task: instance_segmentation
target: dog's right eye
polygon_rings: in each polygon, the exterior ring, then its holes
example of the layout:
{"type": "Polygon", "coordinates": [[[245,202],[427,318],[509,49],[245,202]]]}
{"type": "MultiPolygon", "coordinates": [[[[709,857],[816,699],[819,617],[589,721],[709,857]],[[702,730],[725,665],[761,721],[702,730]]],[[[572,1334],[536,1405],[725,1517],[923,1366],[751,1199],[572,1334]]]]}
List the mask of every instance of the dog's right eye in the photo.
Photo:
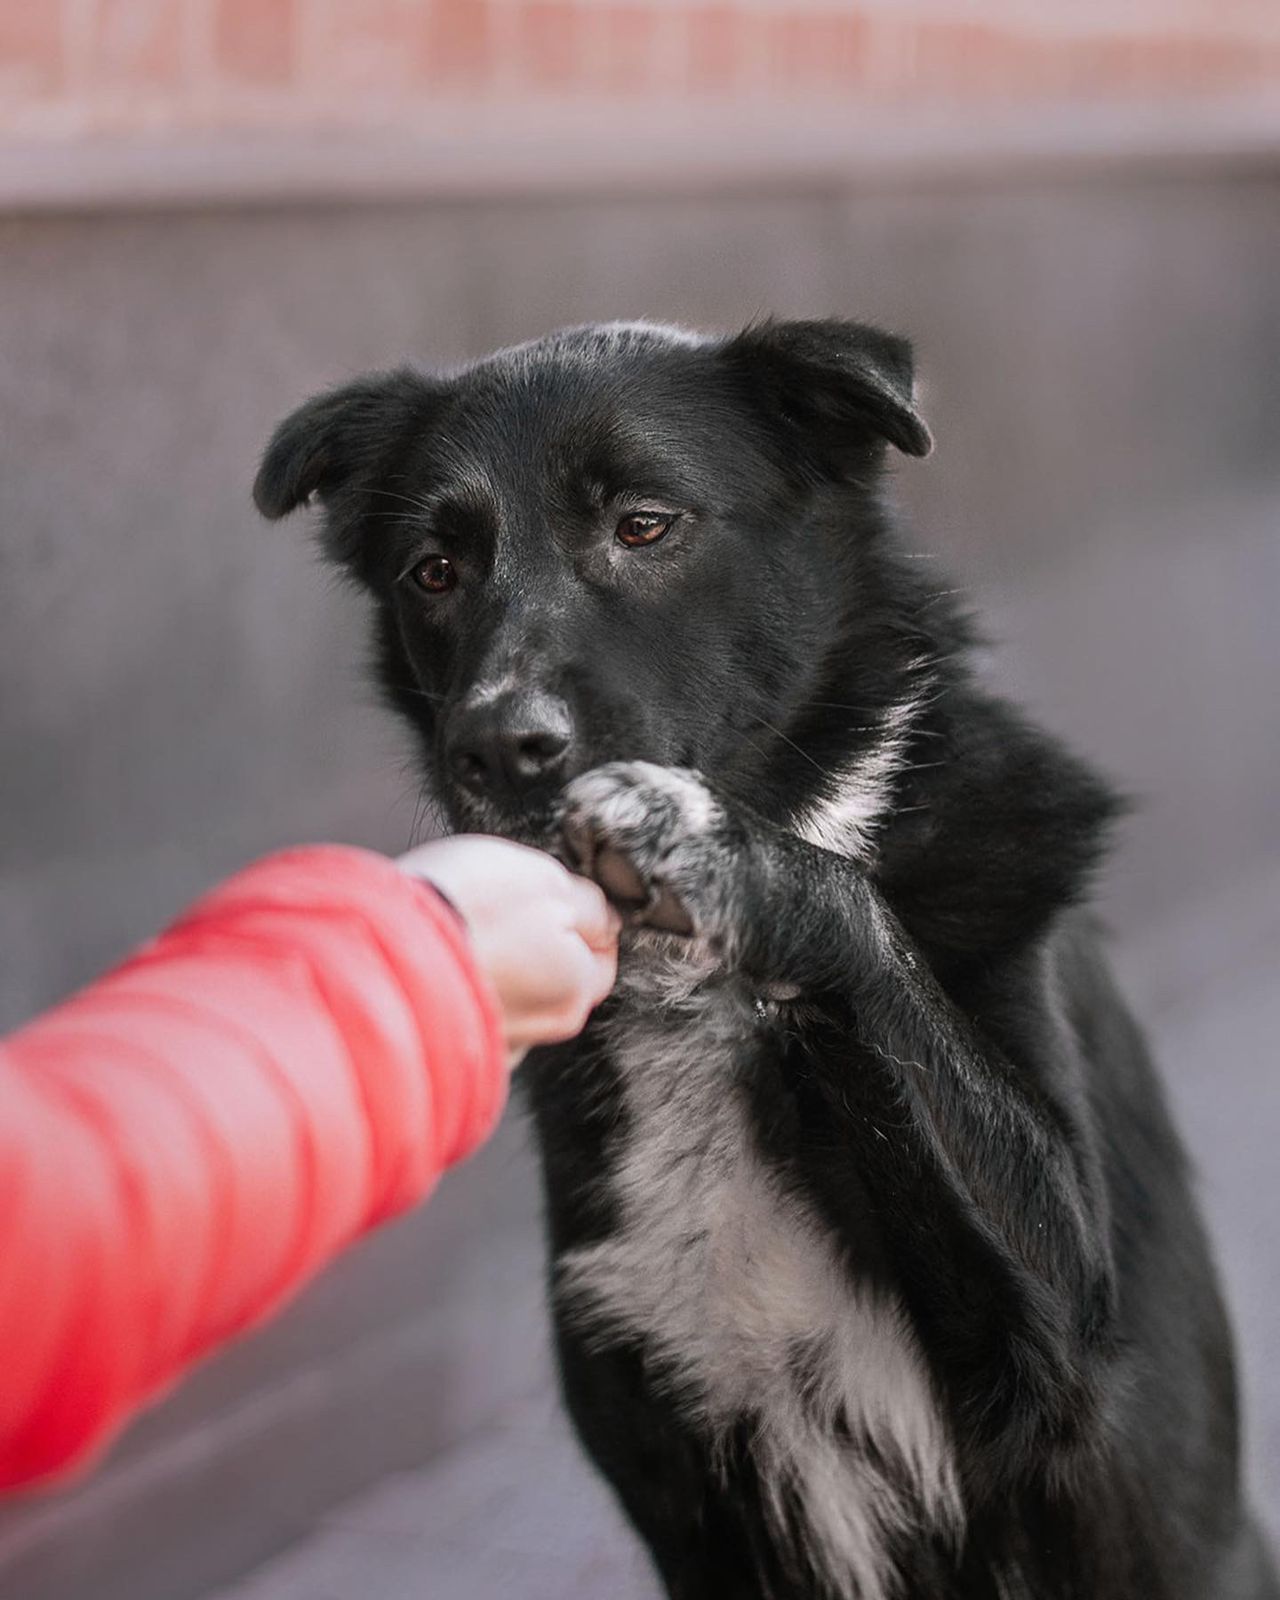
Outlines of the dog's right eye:
{"type": "Polygon", "coordinates": [[[434,555],[419,563],[412,571],[413,580],[419,589],[428,594],[437,595],[445,593],[453,589],[458,581],[457,573],[452,563],[444,556],[434,555]]]}
{"type": "Polygon", "coordinates": [[[632,513],[623,517],[617,525],[615,536],[619,543],[628,548],[636,548],[656,543],[668,533],[678,519],[675,515],[658,513],[632,513]]]}

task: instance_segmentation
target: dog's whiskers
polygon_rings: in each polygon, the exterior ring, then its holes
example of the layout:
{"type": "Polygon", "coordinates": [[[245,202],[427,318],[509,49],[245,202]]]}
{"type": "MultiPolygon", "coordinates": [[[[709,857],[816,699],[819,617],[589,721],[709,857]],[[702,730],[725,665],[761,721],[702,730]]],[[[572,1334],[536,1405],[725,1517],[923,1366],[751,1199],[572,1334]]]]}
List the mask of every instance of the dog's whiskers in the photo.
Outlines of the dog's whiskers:
{"type": "Polygon", "coordinates": [[[818,770],[822,775],[830,780],[834,780],[834,775],[784,732],[775,726],[757,713],[748,713],[757,721],[776,736],[781,739],[818,770]]]}
{"type": "MultiPolygon", "coordinates": [[[[402,494],[379,487],[374,487],[369,492],[378,495],[399,500],[426,514],[430,514],[436,509],[431,503],[416,497],[402,494]]],[[[394,513],[384,513],[384,515],[394,515],[394,513]]]]}
{"type": "MultiPolygon", "coordinates": [[[[794,708],[798,711],[813,708],[845,710],[863,715],[871,715],[875,709],[861,705],[818,699],[806,699],[796,703],[794,708]]],[[[868,731],[871,725],[867,725],[868,731]]],[[[864,731],[856,729],[854,731],[864,731]]]]}
{"type": "Polygon", "coordinates": [[[391,691],[398,694],[404,694],[425,699],[434,703],[440,703],[444,701],[446,695],[433,693],[417,687],[398,683],[394,683],[387,686],[391,691]]]}
{"type": "Polygon", "coordinates": [[[444,819],[439,799],[423,784],[419,789],[407,849],[413,849],[421,842],[424,828],[429,822],[441,823],[444,819]]]}

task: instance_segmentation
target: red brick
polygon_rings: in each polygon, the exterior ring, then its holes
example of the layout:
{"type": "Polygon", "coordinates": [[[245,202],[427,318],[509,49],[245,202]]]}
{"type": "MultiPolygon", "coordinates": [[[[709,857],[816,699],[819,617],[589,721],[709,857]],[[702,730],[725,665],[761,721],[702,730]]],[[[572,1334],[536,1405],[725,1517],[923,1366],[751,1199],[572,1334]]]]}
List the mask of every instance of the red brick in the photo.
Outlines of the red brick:
{"type": "Polygon", "coordinates": [[[1072,50],[1071,75],[1074,93],[1092,98],[1104,88],[1107,63],[1105,55],[1099,48],[1099,42],[1095,37],[1076,41],[1072,50]]]}
{"type": "Polygon", "coordinates": [[[1092,37],[1075,43],[1072,56],[1072,79],[1075,92],[1089,97],[1110,96],[1131,91],[1140,75],[1142,41],[1131,36],[1092,37]]]}
{"type": "Polygon", "coordinates": [[[1266,81],[1266,56],[1245,39],[1183,36],[1170,34],[1152,41],[1150,55],[1142,62],[1146,81],[1164,92],[1217,93],[1266,81]]]}
{"type": "Polygon", "coordinates": [[[277,84],[289,81],[294,74],[298,0],[217,0],[214,22],[214,60],[220,74],[231,79],[264,84],[277,84]]]}
{"type": "Polygon", "coordinates": [[[696,91],[720,92],[732,87],[739,80],[749,49],[749,42],[758,25],[755,18],[728,4],[710,4],[685,9],[687,74],[690,88],[696,91]]]}
{"type": "Polygon", "coordinates": [[[659,16],[652,7],[638,5],[612,6],[600,16],[602,68],[605,86],[619,91],[640,90],[653,86],[657,78],[658,65],[655,58],[659,16]]]}
{"type": "Polygon", "coordinates": [[[1025,44],[1006,30],[980,23],[938,21],[921,25],[915,33],[911,75],[907,87],[951,97],[1008,98],[1015,96],[1020,86],[1020,75],[1026,68],[1025,44]]]}
{"type": "Polygon", "coordinates": [[[1239,88],[1269,79],[1267,57],[1245,38],[1215,38],[1209,35],[1164,32],[1147,35],[1134,34],[1088,39],[1077,44],[1073,50],[1071,88],[1076,95],[1148,99],[1173,95],[1192,97],[1239,88]]]}
{"type": "Polygon", "coordinates": [[[171,0],[93,0],[85,52],[90,76],[96,84],[114,87],[165,88],[174,86],[182,77],[183,6],[171,0]]]}
{"type": "Polygon", "coordinates": [[[934,21],[917,26],[907,60],[911,63],[897,91],[916,99],[929,98],[941,103],[977,100],[989,102],[1017,102],[1036,97],[1061,98],[1070,91],[1073,77],[1072,41],[1053,39],[979,23],[934,21]]]}
{"type": "Polygon", "coordinates": [[[422,50],[422,68],[424,76],[431,80],[474,87],[493,75],[494,48],[492,8],[488,0],[433,0],[426,24],[422,50]]]}
{"type": "Polygon", "coordinates": [[[471,93],[494,81],[499,62],[514,96],[606,90],[643,108],[645,96],[678,89],[689,95],[746,94],[769,88],[801,105],[818,94],[887,95],[906,108],[1059,99],[1186,100],[1280,81],[1280,48],[1271,19],[1280,0],[1187,0],[1175,25],[1134,21],[1126,34],[1100,20],[1098,30],[1043,31],[1022,1],[987,5],[978,21],[961,5],[821,0],[73,0],[0,0],[0,98],[20,116],[45,116],[27,102],[64,93],[80,78],[98,123],[121,129],[155,123],[157,103],[174,116],[189,102],[180,95],[188,20],[210,18],[213,67],[228,91],[198,102],[198,113],[216,128],[243,114],[305,120],[320,106],[354,107],[353,118],[396,114],[424,83],[471,93]],[[307,93],[237,96],[232,89],[247,84],[287,91],[304,65],[307,93]]]}
{"type": "Polygon", "coordinates": [[[339,91],[399,92],[418,73],[423,53],[426,12],[412,0],[310,0],[315,12],[306,67],[314,82],[339,91]]]}
{"type": "Polygon", "coordinates": [[[55,91],[61,84],[63,73],[61,7],[50,0],[0,0],[0,85],[5,95],[38,97],[55,91]]]}
{"type": "Polygon", "coordinates": [[[866,66],[868,27],[864,17],[854,14],[840,16],[818,13],[801,13],[777,17],[771,22],[768,53],[771,73],[774,81],[794,90],[846,87],[860,78],[866,66]]]}
{"type": "Polygon", "coordinates": [[[579,6],[560,0],[530,0],[521,6],[517,15],[519,60],[522,75],[534,86],[545,88],[565,88],[582,79],[584,71],[583,50],[585,21],[579,6]]]}

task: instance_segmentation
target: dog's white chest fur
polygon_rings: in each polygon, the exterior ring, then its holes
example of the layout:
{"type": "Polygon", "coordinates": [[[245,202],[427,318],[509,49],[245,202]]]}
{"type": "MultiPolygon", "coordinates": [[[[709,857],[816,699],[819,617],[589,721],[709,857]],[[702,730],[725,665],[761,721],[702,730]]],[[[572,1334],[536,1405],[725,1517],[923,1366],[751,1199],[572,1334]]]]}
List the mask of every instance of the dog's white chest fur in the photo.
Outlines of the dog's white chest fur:
{"type": "Polygon", "coordinates": [[[714,1440],[743,1420],[749,1424],[759,1476],[780,1533],[792,1523],[786,1503],[799,1507],[807,1556],[838,1590],[872,1600],[888,1600],[895,1589],[886,1546],[890,1534],[925,1520],[942,1531],[956,1527],[960,1512],[951,1452],[919,1346],[900,1306],[855,1284],[837,1261],[832,1237],[802,1199],[786,1191],[755,1150],[739,1075],[744,1042],[755,1024],[751,995],[723,980],[673,993],[669,968],[666,991],[658,988],[618,1018],[612,1047],[621,1071],[627,1120],[612,1177],[621,1226],[607,1241],[566,1254],[558,1263],[557,1293],[567,1311],[604,1338],[612,1330],[641,1337],[669,1374],[674,1391],[714,1440]]]}

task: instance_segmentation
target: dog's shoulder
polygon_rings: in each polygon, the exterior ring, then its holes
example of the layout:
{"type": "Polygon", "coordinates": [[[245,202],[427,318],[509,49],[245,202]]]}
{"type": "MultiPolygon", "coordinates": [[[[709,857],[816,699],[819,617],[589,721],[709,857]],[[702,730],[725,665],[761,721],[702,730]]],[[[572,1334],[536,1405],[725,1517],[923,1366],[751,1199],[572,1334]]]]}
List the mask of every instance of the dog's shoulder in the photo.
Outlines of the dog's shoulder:
{"type": "Polygon", "coordinates": [[[1106,854],[1114,824],[1127,808],[1124,798],[1086,762],[1004,700],[963,682],[950,686],[902,773],[892,809],[881,832],[874,871],[878,885],[909,931],[926,950],[945,959],[972,957],[984,960],[1026,948],[1044,934],[1062,914],[1087,899],[1094,873],[1106,854]]]}

